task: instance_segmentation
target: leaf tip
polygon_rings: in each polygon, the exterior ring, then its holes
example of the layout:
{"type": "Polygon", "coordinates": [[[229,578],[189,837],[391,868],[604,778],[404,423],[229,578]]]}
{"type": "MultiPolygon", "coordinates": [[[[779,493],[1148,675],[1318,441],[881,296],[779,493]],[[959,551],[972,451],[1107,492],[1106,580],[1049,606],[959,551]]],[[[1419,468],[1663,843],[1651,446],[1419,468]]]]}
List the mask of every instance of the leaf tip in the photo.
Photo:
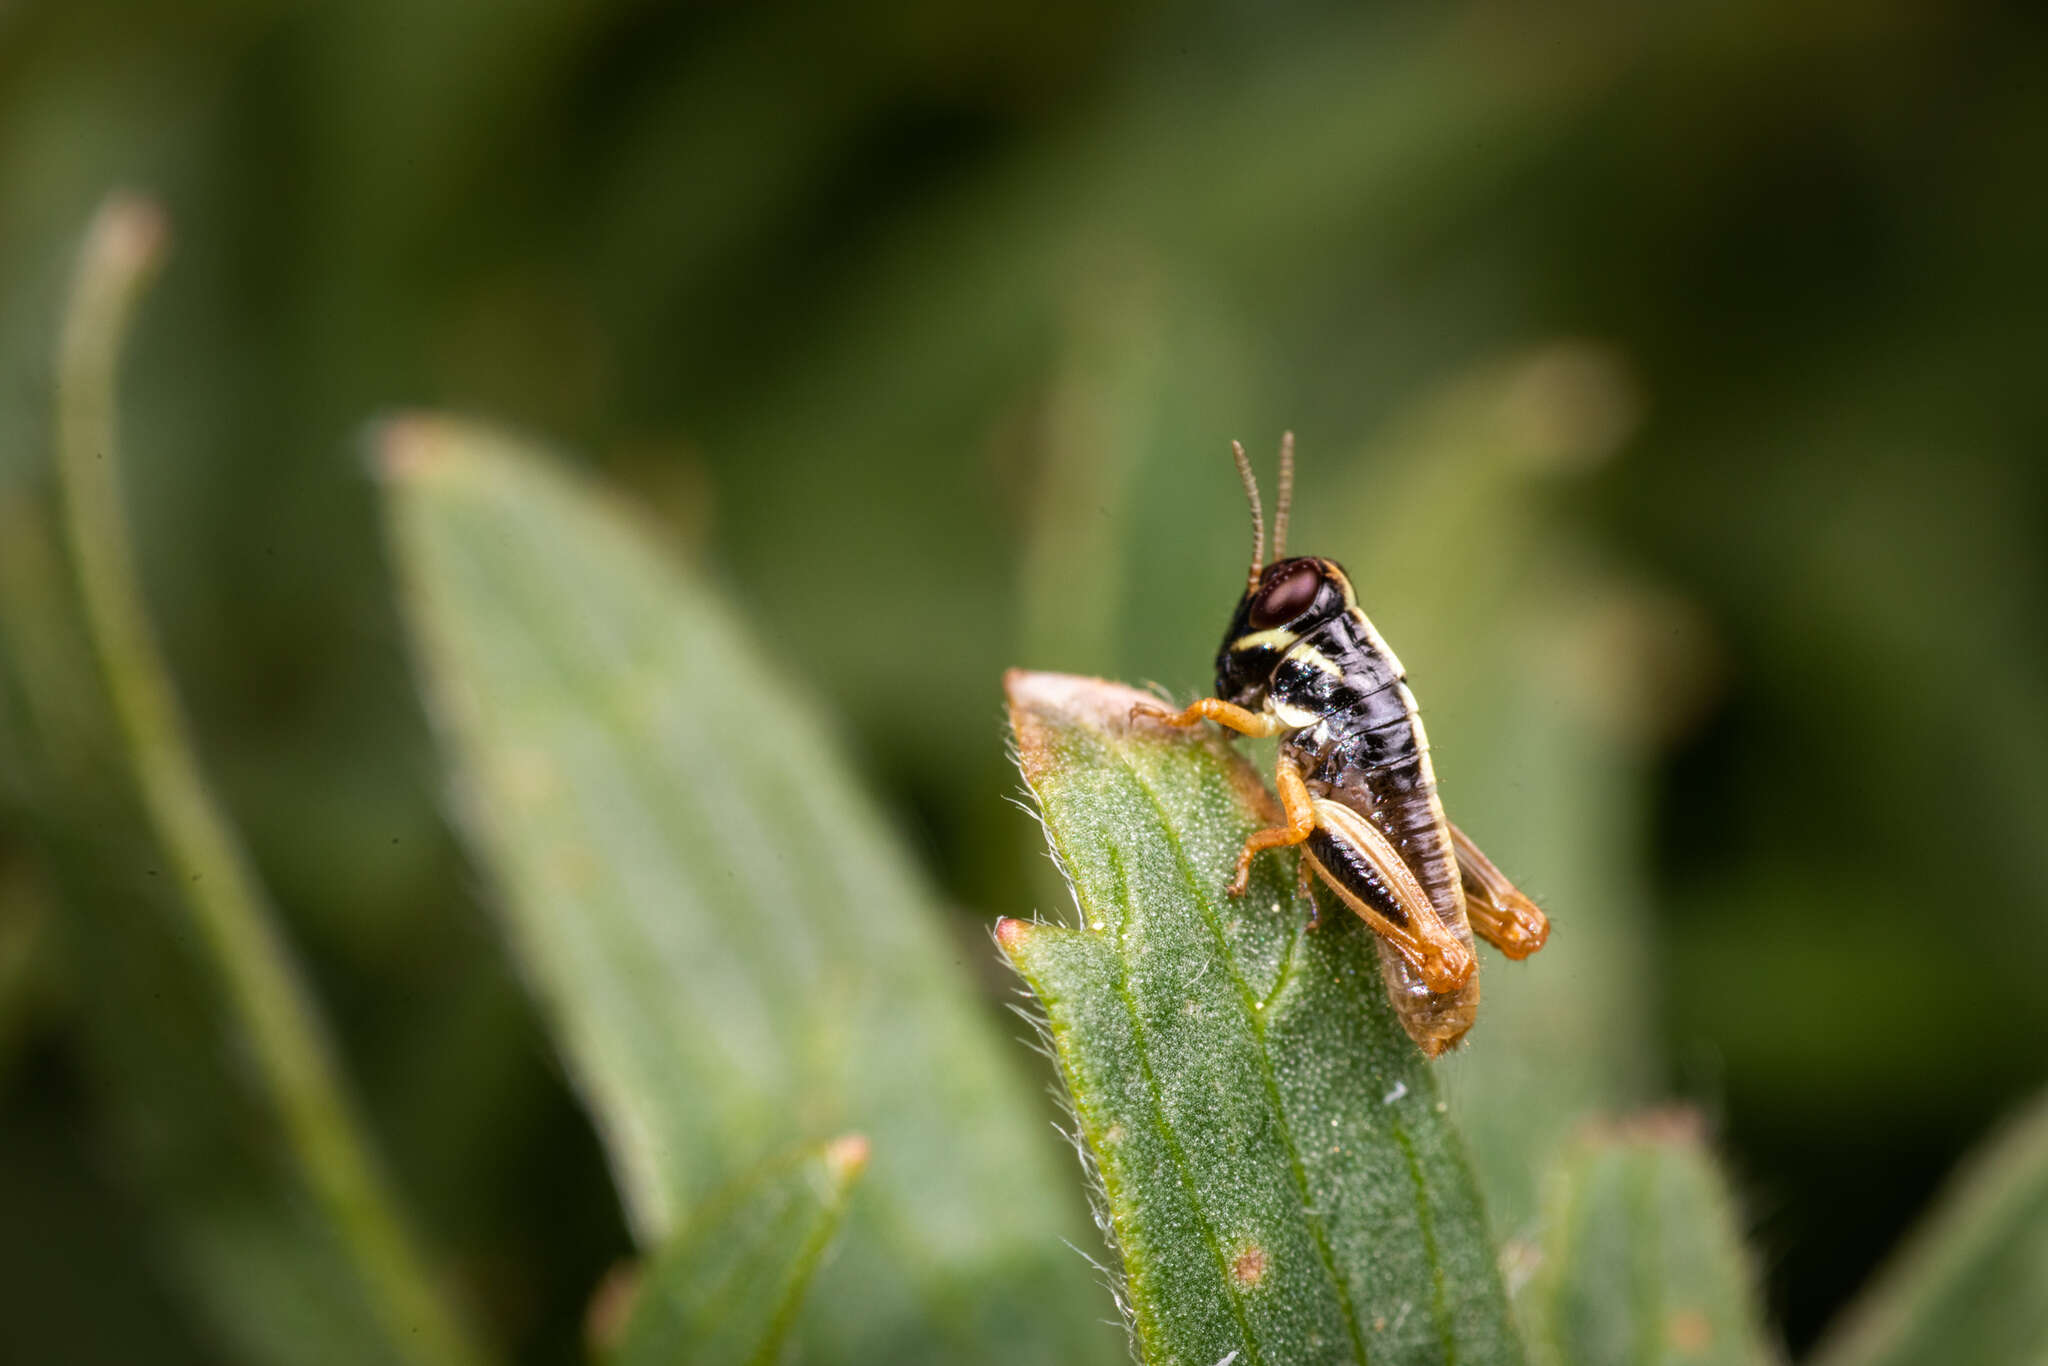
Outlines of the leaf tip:
{"type": "Polygon", "coordinates": [[[146,273],[160,261],[169,244],[170,226],[168,213],[160,202],[140,192],[117,189],[104,200],[94,217],[89,233],[87,257],[100,268],[126,276],[146,273]]]}
{"type": "Polygon", "coordinates": [[[632,1261],[619,1261],[605,1273],[586,1304],[583,1325],[585,1344],[594,1353],[609,1353],[619,1345],[639,1292],[641,1279],[641,1267],[632,1261]]]}
{"type": "Polygon", "coordinates": [[[836,1186],[844,1187],[857,1178],[868,1163],[871,1153],[870,1140],[862,1133],[849,1133],[832,1140],[824,1146],[823,1159],[828,1175],[836,1186]]]}
{"type": "Polygon", "coordinates": [[[405,412],[383,419],[372,430],[369,442],[370,461],[374,472],[386,482],[397,484],[413,482],[445,465],[452,444],[448,421],[426,412],[405,412]]]}
{"type": "Polygon", "coordinates": [[[1088,676],[1013,669],[1006,671],[1004,679],[1005,692],[1014,718],[1025,714],[1112,730],[1122,730],[1129,727],[1131,709],[1138,704],[1158,705],[1158,697],[1125,684],[1088,676]]]}
{"type": "Polygon", "coordinates": [[[1087,676],[1013,669],[1005,673],[1004,686],[1019,762],[1027,782],[1036,786],[1040,776],[1053,764],[1053,742],[1059,730],[1079,728],[1115,735],[1130,731],[1133,708],[1142,705],[1158,706],[1158,697],[1121,683],[1087,676]]]}
{"type": "Polygon", "coordinates": [[[1014,958],[1032,932],[1033,926],[1028,922],[1012,917],[998,918],[994,931],[995,938],[1005,954],[1014,958]]]}

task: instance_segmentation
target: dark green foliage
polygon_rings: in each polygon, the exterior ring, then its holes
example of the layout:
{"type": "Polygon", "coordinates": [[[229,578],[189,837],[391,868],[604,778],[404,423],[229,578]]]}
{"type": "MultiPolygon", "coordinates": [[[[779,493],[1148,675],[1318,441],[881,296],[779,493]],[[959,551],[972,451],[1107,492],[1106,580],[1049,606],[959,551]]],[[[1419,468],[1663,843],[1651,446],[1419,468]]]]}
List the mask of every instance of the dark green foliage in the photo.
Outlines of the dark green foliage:
{"type": "Polygon", "coordinates": [[[1429,1069],[1387,1008],[1368,931],[1341,912],[1310,934],[1308,906],[1292,891],[1292,860],[1267,856],[1241,902],[1222,892],[1242,838],[1275,813],[1253,770],[1219,741],[1126,722],[1130,707],[1148,696],[1117,685],[1066,676],[1013,673],[1008,684],[1019,757],[1085,924],[1077,928],[1004,920],[997,937],[1039,1000],[1101,1195],[1141,1356],[1151,1366],[1211,1366],[1234,1351],[1243,1364],[1519,1362],[1476,1186],[1429,1069]]]}
{"type": "Polygon", "coordinates": [[[1922,1225],[1863,1294],[1813,1359],[1813,1366],[1999,1366],[2040,1360],[2048,1343],[2048,1097],[2037,1097],[1979,1152],[1951,1183],[1922,1225]]]}

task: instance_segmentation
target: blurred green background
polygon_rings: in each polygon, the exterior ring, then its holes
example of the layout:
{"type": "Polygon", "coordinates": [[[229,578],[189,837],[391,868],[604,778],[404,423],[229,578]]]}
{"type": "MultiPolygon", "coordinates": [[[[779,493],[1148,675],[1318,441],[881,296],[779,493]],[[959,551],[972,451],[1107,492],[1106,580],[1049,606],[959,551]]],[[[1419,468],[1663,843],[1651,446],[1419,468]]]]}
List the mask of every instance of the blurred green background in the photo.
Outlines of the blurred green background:
{"type": "MultiPolygon", "coordinates": [[[[1344,560],[1422,698],[1451,810],[1553,913],[1557,948],[1596,924],[1610,950],[1549,988],[1594,1003],[1538,1073],[1489,1076],[1487,1024],[1446,1072],[1453,1097],[1495,1084],[1625,1105],[1677,1094],[1707,1110],[1742,1187],[1774,1314],[1795,1348],[1811,1341],[1969,1143],[2048,1071],[2048,851],[2048,382],[2048,22],[2021,5],[1336,6],[699,5],[381,0],[357,4],[0,2],[0,499],[45,494],[55,319],[78,233],[109,186],[138,184],[166,201],[178,243],[139,325],[125,390],[129,479],[148,595],[211,774],[256,852],[403,1186],[504,1339],[538,1362],[570,1352],[589,1289],[628,1245],[600,1158],[439,814],[442,788],[401,641],[359,433],[394,406],[455,407],[543,434],[633,492],[846,728],[865,772],[944,886],[995,1000],[1004,986],[979,927],[1059,900],[1002,752],[998,676],[1020,663],[1203,689],[1246,550],[1226,440],[1302,442],[1296,547],[1344,560]],[[1624,1060],[1588,1082],[1571,1069],[1589,1048],[1624,1060]]],[[[206,1360],[211,1351],[132,1229],[144,1198],[105,1135],[111,1087],[78,1044],[95,984],[54,928],[66,913],[20,820],[0,826],[0,1311],[24,1358],[206,1360]]],[[[1516,1006],[1507,968],[1493,1031],[1550,1028],[1516,1006]]]]}

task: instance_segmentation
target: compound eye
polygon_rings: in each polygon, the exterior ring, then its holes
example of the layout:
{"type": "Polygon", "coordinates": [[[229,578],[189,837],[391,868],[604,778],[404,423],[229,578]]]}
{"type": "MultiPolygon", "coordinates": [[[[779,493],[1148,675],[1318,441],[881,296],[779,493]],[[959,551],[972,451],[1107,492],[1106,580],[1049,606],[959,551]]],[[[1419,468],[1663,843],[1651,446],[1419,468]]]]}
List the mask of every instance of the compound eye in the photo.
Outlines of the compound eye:
{"type": "Polygon", "coordinates": [[[1321,585],[1322,577],[1319,567],[1312,562],[1302,564],[1262,589],[1252,603],[1249,622],[1256,629],[1270,629],[1288,622],[1307,610],[1314,601],[1321,585]]]}

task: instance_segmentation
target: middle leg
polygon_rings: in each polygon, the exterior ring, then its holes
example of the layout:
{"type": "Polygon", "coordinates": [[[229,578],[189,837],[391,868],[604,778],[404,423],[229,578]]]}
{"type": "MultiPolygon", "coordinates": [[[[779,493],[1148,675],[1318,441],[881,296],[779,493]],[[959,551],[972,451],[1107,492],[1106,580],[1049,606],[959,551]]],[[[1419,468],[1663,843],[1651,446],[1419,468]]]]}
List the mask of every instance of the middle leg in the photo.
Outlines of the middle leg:
{"type": "Polygon", "coordinates": [[[1258,852],[1268,849],[1299,845],[1309,839],[1316,823],[1316,810],[1299,767],[1283,753],[1276,766],[1275,779],[1286,823],[1256,831],[1248,837],[1238,856],[1234,878],[1226,889],[1232,897],[1242,897],[1246,891],[1251,862],[1258,852]]]}

